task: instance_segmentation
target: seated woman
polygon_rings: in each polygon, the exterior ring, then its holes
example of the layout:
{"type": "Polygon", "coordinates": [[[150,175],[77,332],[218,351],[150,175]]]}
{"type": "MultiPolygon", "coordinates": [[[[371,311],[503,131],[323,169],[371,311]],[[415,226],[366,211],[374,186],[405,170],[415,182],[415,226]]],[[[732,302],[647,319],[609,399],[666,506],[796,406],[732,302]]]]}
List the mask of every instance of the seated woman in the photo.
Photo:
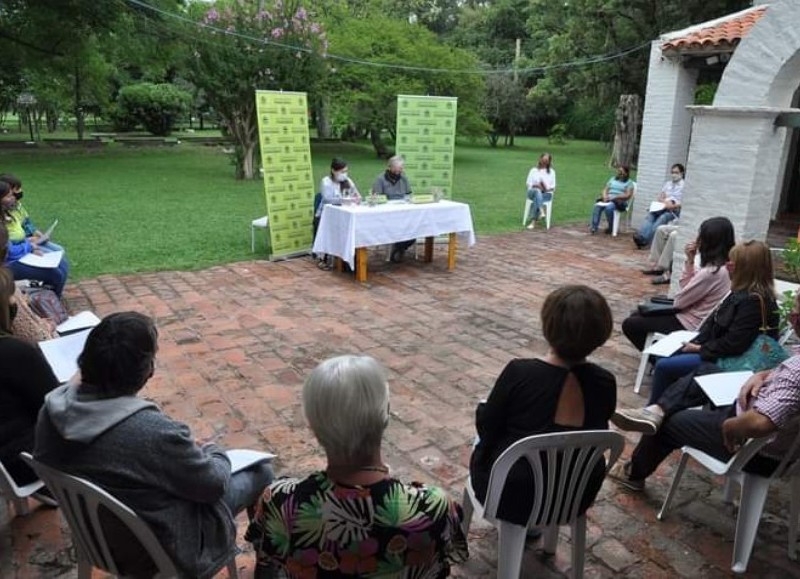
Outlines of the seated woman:
{"type": "Polygon", "coordinates": [[[8,251],[4,263],[12,272],[15,279],[39,280],[48,285],[52,286],[54,292],[61,298],[69,270],[69,263],[63,257],[56,268],[44,268],[31,266],[18,261],[31,252],[40,256],[44,251],[38,247],[37,243],[26,238],[18,216],[14,212],[18,200],[7,183],[0,181],[0,219],[8,231],[9,241],[7,245],[8,251]],[[19,239],[15,242],[15,236],[19,239]]]}
{"type": "Polygon", "coordinates": [[[683,165],[678,163],[672,166],[670,178],[664,185],[656,200],[665,206],[657,211],[649,211],[644,223],[633,236],[634,243],[641,249],[646,247],[651,243],[656,230],[659,226],[664,225],[677,218],[680,214],[681,202],[684,191],[684,183],[685,169],[683,165]]]}
{"type": "Polygon", "coordinates": [[[542,207],[544,202],[552,200],[556,185],[556,176],[555,171],[552,167],[552,155],[548,153],[543,153],[539,158],[537,166],[531,169],[526,180],[527,192],[527,197],[533,202],[532,207],[532,215],[526,216],[526,220],[530,218],[530,222],[526,228],[534,230],[536,222],[540,217],[542,207]]]}
{"type": "Polygon", "coordinates": [[[668,333],[680,330],[696,330],[700,324],[725,296],[730,291],[730,278],[725,265],[728,259],[728,255],[735,242],[733,225],[726,217],[717,217],[706,220],[701,224],[696,241],[687,244],[685,250],[686,258],[682,275],[680,279],[680,290],[674,295],[674,306],[678,313],[669,315],[643,316],[636,311],[622,322],[623,333],[639,351],[643,350],[647,334],[653,332],[668,333]],[[700,269],[695,268],[695,254],[700,251],[700,269]]]}
{"type": "Polygon", "coordinates": [[[629,168],[626,166],[620,166],[617,170],[616,175],[609,180],[604,188],[601,196],[594,205],[593,211],[591,219],[590,230],[592,234],[596,233],[599,227],[601,216],[605,214],[608,226],[604,233],[611,234],[613,225],[614,211],[626,211],[628,202],[632,197],[634,193],[634,184],[629,175],[629,168]]]}
{"type": "MultiPolygon", "coordinates": [[[[672,383],[696,370],[706,363],[712,363],[723,357],[738,356],[746,352],[762,331],[773,338],[778,339],[779,314],[774,291],[772,262],[769,247],[761,241],[748,241],[734,246],[730,253],[731,268],[731,292],[701,326],[698,335],[673,356],[659,359],[655,366],[652,391],[647,408],[621,410],[614,415],[613,423],[624,430],[637,430],[650,433],[655,432],[666,414],[665,406],[660,403],[672,383]]],[[[704,373],[715,371],[713,364],[703,368],[704,373]]]]}
{"type": "Polygon", "coordinates": [[[665,285],[670,283],[672,270],[673,256],[675,250],[678,231],[679,229],[678,220],[673,220],[670,224],[660,226],[656,229],[654,237],[651,244],[647,267],[642,270],[642,274],[656,276],[650,281],[654,285],[665,285]]]}
{"type": "MultiPolygon", "coordinates": [[[[17,200],[16,206],[11,212],[15,222],[18,223],[24,233],[24,237],[37,244],[37,247],[44,252],[64,251],[63,247],[53,242],[49,239],[41,239],[45,236],[34,224],[22,203],[23,193],[21,180],[13,174],[7,173],[0,176],[0,180],[8,184],[17,200]]],[[[20,240],[21,236],[16,236],[12,233],[12,241],[16,242],[20,240]]]]}
{"type": "MultiPolygon", "coordinates": [[[[581,430],[606,429],[616,406],[616,381],[611,373],[597,365],[586,361],[586,357],[609,338],[612,328],[612,316],[608,304],[599,292],[586,286],[575,285],[558,288],[546,298],[541,311],[543,334],[549,345],[549,352],[541,358],[511,360],[500,375],[486,402],[478,407],[476,424],[479,440],[470,459],[470,475],[475,494],[482,503],[485,499],[490,473],[495,460],[513,443],[530,435],[581,430]]],[[[526,525],[533,505],[533,476],[528,462],[520,461],[511,470],[497,513],[498,518],[519,525],[526,525]]],[[[582,513],[591,505],[604,479],[604,464],[597,464],[580,506],[582,513]]]]}
{"type": "MultiPolygon", "coordinates": [[[[34,448],[35,428],[38,414],[47,393],[59,385],[51,369],[38,347],[12,336],[12,325],[17,311],[13,299],[15,288],[13,276],[7,268],[0,266],[0,377],[0,461],[18,485],[24,485],[35,481],[38,477],[19,457],[20,452],[32,452],[34,448]]],[[[55,504],[47,494],[37,494],[33,497],[49,505],[55,504]]]]}
{"type": "MultiPolygon", "coordinates": [[[[41,341],[56,337],[55,323],[40,317],[34,313],[28,301],[28,297],[15,286],[11,301],[14,306],[16,313],[11,323],[11,334],[20,339],[35,344],[41,341]]],[[[0,264],[5,262],[8,249],[8,232],[0,223],[0,264]]]]}
{"type": "Polygon", "coordinates": [[[264,492],[245,539],[253,543],[258,557],[256,577],[268,577],[271,565],[278,565],[292,578],[309,577],[326,578],[382,576],[441,578],[449,576],[451,563],[462,562],[467,556],[467,544],[461,529],[462,509],[441,489],[416,483],[406,484],[392,477],[381,455],[381,440],[389,421],[389,390],[384,370],[373,358],[342,355],[323,362],[312,371],[303,388],[304,411],[311,429],[326,453],[328,465],[325,471],[314,473],[303,479],[279,479],[264,492]]]}
{"type": "MultiPolygon", "coordinates": [[[[340,205],[343,198],[354,198],[360,201],[360,194],[353,181],[348,177],[348,166],[345,160],[338,158],[334,158],[331,163],[329,175],[322,178],[320,186],[321,199],[314,216],[313,227],[315,236],[325,205],[331,204],[340,205]]],[[[332,262],[324,255],[319,257],[318,264],[319,269],[331,270],[332,262]]]]}

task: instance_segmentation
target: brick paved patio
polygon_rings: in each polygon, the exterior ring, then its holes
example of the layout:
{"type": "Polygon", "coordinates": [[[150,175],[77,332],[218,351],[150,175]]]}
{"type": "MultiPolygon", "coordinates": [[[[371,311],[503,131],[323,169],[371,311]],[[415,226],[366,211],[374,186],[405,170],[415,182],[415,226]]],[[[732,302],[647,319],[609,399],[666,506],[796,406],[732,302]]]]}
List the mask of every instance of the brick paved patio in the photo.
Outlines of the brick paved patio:
{"type": "MultiPolygon", "coordinates": [[[[565,283],[586,283],[603,291],[615,313],[615,335],[593,358],[617,375],[621,406],[643,402],[631,389],[639,356],[619,332],[620,321],[642,296],[657,292],[638,271],[647,254],[635,251],[629,237],[588,236],[584,229],[576,226],[480,238],[473,249],[460,251],[456,271],[447,273],[445,247],[437,247],[433,265],[412,261],[401,266],[385,263],[379,253],[371,254],[369,286],[358,286],[348,276],[318,270],[308,258],[282,262],[251,261],[194,272],[164,272],[125,276],[104,276],[67,287],[70,310],[92,309],[100,315],[133,308],[156,317],[160,331],[159,369],[143,393],[159,402],[168,414],[189,424],[199,438],[222,431],[225,446],[264,448],[279,453],[278,472],[300,476],[323,465],[322,456],[303,420],[299,391],[305,374],[324,358],[341,353],[366,353],[389,367],[393,418],[386,437],[385,457],[399,477],[438,484],[460,498],[467,471],[475,403],[486,394],[509,358],[544,353],[537,311],[548,292],[565,283]]],[[[626,494],[607,481],[589,516],[586,577],[713,577],[728,576],[735,518],[731,508],[722,505],[720,482],[696,471],[686,474],[672,516],[663,524],[654,518],[666,490],[673,463],[669,461],[653,479],[643,496],[626,494]]],[[[4,504],[0,509],[0,578],[76,577],[68,533],[56,511],[41,508],[8,524],[4,504]]],[[[753,577],[800,577],[800,567],[786,556],[788,494],[782,486],[770,493],[749,572],[753,577]]],[[[470,534],[471,561],[455,570],[455,577],[492,577],[496,563],[496,533],[480,520],[470,534]]],[[[524,577],[563,577],[569,570],[570,543],[565,529],[556,558],[545,559],[531,546],[522,565],[524,577]]],[[[237,558],[244,578],[251,576],[253,553],[242,543],[245,553],[237,558]]]]}

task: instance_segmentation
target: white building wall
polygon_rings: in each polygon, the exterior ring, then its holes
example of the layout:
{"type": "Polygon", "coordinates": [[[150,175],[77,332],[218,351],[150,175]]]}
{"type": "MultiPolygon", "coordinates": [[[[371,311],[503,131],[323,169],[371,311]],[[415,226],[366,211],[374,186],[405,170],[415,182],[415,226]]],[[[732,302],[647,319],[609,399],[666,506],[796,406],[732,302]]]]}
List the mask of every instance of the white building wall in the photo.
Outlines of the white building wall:
{"type": "Polygon", "coordinates": [[[688,70],[678,61],[663,57],[661,50],[662,39],[652,42],[645,100],[637,177],[637,202],[634,206],[633,222],[636,226],[643,221],[650,201],[654,199],[669,176],[669,168],[677,162],[686,165],[691,129],[691,114],[686,107],[693,104],[697,75],[697,70],[688,70]]]}

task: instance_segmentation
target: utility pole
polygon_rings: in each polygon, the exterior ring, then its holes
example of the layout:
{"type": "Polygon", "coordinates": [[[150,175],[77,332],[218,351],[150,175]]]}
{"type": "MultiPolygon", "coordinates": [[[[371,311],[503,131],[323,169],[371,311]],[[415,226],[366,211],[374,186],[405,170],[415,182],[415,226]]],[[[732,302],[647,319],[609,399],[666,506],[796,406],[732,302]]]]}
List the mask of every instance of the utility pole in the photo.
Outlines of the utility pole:
{"type": "Polygon", "coordinates": [[[514,71],[514,82],[516,83],[518,80],[518,64],[521,57],[521,39],[517,38],[515,42],[515,48],[514,71]]]}

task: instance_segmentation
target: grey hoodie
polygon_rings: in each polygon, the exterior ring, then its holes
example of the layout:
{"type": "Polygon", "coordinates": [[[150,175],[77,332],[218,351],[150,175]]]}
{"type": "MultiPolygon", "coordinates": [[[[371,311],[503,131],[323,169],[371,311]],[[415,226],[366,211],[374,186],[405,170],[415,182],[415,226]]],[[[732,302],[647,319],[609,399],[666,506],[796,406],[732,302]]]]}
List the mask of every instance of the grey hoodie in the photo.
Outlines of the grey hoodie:
{"type": "Polygon", "coordinates": [[[80,392],[78,387],[68,384],[54,389],[46,398],[37,422],[35,456],[44,463],[98,484],[132,509],[146,521],[185,576],[202,578],[211,576],[229,557],[235,541],[235,525],[229,509],[222,499],[230,479],[230,463],[222,450],[214,445],[197,446],[186,425],[172,420],[161,412],[156,404],[134,396],[103,398],[80,392]]]}

